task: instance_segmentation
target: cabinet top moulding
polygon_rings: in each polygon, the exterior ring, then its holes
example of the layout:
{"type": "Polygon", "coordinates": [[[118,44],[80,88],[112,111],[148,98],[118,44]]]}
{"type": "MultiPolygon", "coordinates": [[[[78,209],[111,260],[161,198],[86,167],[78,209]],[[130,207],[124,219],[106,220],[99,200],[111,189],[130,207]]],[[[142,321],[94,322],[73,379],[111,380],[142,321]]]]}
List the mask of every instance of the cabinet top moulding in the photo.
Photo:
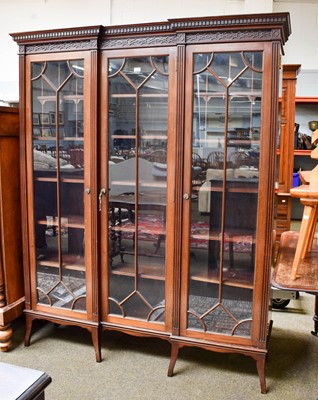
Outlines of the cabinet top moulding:
{"type": "Polygon", "coordinates": [[[280,41],[283,53],[283,46],[291,33],[291,29],[289,13],[284,12],[280,13],[253,14],[195,18],[169,19],[164,22],[135,24],[118,26],[95,26],[15,33],[9,35],[20,45],[19,54],[30,54],[63,51],[70,51],[100,49],[128,48],[162,46],[168,46],[180,44],[211,43],[265,41],[280,41]]]}

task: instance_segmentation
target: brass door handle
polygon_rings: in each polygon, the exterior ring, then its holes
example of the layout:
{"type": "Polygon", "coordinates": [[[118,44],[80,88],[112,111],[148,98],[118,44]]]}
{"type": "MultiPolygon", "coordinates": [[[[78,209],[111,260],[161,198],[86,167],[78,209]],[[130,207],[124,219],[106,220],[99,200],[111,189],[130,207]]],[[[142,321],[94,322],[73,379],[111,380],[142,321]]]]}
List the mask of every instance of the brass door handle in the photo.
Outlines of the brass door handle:
{"type": "Polygon", "coordinates": [[[103,210],[102,209],[102,196],[106,194],[106,190],[107,189],[103,188],[100,190],[99,197],[99,211],[103,210]]]}
{"type": "Polygon", "coordinates": [[[188,193],[184,193],[183,195],[183,199],[185,200],[189,200],[190,197],[188,193]]]}

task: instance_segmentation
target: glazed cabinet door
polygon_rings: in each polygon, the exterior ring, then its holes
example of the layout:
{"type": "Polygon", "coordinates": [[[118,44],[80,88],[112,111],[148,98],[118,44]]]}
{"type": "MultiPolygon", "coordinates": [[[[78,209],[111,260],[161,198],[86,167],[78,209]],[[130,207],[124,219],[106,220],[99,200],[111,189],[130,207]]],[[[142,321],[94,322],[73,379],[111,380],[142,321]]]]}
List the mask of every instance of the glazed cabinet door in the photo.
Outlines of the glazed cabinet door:
{"type": "Polygon", "coordinates": [[[102,142],[102,180],[99,205],[102,228],[102,302],[103,324],[105,328],[113,326],[130,326],[132,330],[141,329],[149,329],[165,332],[171,330],[171,319],[173,227],[174,178],[175,118],[174,112],[175,92],[175,49],[141,49],[133,51],[112,51],[103,53],[102,109],[106,111],[102,118],[101,130],[102,142]]]}
{"type": "Polygon", "coordinates": [[[186,114],[184,187],[186,194],[184,202],[181,320],[182,335],[245,344],[258,342],[262,330],[266,331],[268,300],[268,282],[270,263],[269,249],[271,238],[272,215],[269,211],[272,201],[267,201],[267,196],[273,193],[273,158],[270,153],[273,145],[269,128],[271,55],[268,45],[239,45],[190,46],[187,50],[186,81],[186,114]]]}
{"type": "Polygon", "coordinates": [[[62,55],[42,56],[38,55],[27,57],[26,72],[26,109],[28,113],[26,117],[27,135],[26,139],[28,212],[29,218],[28,224],[30,245],[30,278],[32,310],[63,316],[75,316],[80,319],[92,319],[92,270],[94,266],[92,260],[92,243],[91,176],[94,172],[94,160],[89,158],[95,132],[90,132],[90,55],[83,53],[71,53],[62,55]]]}

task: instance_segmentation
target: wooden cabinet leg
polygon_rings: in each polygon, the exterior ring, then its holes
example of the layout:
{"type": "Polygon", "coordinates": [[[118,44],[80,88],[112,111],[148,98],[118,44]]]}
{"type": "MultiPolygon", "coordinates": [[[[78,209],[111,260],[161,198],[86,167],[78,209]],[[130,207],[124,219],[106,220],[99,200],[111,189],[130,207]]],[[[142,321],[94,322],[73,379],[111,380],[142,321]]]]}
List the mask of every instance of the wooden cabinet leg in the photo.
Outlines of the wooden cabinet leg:
{"type": "Polygon", "coordinates": [[[27,348],[30,344],[30,341],[32,328],[33,318],[28,315],[26,315],[25,318],[26,327],[25,328],[25,332],[24,343],[27,348]]]}
{"type": "Polygon", "coordinates": [[[12,325],[8,324],[4,326],[0,326],[0,348],[2,352],[6,352],[7,351],[10,344],[11,344],[12,330],[11,326],[12,325]]]}
{"type": "Polygon", "coordinates": [[[91,328],[91,332],[92,340],[95,352],[96,360],[96,362],[101,362],[101,356],[100,339],[100,335],[99,328],[97,327],[95,328],[91,328]]]}
{"type": "Polygon", "coordinates": [[[315,298],[315,307],[313,321],[314,319],[314,331],[311,332],[313,335],[318,337],[318,295],[316,295],[315,298]]]}
{"type": "Polygon", "coordinates": [[[179,347],[178,343],[173,343],[175,342],[171,343],[171,354],[169,366],[168,371],[168,376],[171,377],[173,376],[173,372],[176,361],[178,357],[179,351],[179,347]]]}
{"type": "Polygon", "coordinates": [[[266,360],[266,356],[259,356],[256,360],[256,364],[259,378],[260,382],[261,392],[262,394],[266,394],[266,389],[265,370],[266,360]]]}

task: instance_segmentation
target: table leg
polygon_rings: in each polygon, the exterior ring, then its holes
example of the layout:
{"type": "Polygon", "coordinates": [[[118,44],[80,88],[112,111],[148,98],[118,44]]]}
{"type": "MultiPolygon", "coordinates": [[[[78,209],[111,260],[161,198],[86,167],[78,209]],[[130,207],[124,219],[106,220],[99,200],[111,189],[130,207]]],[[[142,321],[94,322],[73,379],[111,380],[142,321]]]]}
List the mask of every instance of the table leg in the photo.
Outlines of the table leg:
{"type": "Polygon", "coordinates": [[[316,227],[318,212],[318,207],[317,205],[312,207],[314,207],[314,216],[311,220],[310,222],[309,233],[308,241],[306,245],[306,248],[304,248],[304,254],[303,252],[301,259],[305,258],[307,253],[311,251],[313,243],[316,227]]]}
{"type": "Polygon", "coordinates": [[[311,332],[313,335],[318,337],[318,295],[316,295],[315,298],[315,313],[313,318],[314,322],[314,331],[311,332]]]}
{"type": "Polygon", "coordinates": [[[304,253],[308,246],[308,242],[310,238],[310,228],[312,225],[314,217],[315,219],[316,212],[315,214],[316,207],[309,205],[304,205],[304,208],[302,220],[295,254],[292,267],[291,279],[296,280],[297,274],[301,259],[305,257],[304,253]]]}

